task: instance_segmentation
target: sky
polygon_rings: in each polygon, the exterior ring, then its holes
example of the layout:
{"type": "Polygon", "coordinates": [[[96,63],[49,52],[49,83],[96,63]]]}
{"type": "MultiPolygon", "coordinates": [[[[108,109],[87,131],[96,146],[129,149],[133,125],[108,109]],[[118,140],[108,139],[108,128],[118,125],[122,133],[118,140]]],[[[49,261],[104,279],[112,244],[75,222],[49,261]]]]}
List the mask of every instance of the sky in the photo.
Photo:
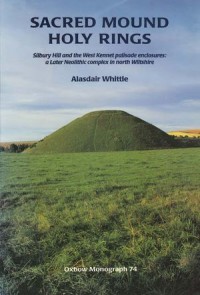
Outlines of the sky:
{"type": "Polygon", "coordinates": [[[0,141],[18,141],[39,140],[75,119],[91,111],[111,109],[123,110],[146,121],[155,125],[165,131],[200,128],[200,57],[200,0],[139,0],[83,0],[1,0],[1,99],[0,104],[1,126],[0,141]],[[32,57],[34,53],[51,54],[56,52],[65,53],[137,53],[162,53],[167,54],[167,58],[157,60],[154,65],[107,65],[103,66],[93,65],[46,65],[44,59],[32,57]],[[169,19],[169,25],[165,28],[116,28],[104,29],[100,27],[102,17],[125,17],[129,19],[133,17],[164,17],[169,19]],[[49,17],[94,17],[98,24],[93,28],[88,29],[84,28],[31,28],[31,17],[49,17]],[[98,33],[130,33],[151,33],[151,44],[98,44],[98,33]],[[90,44],[48,44],[48,33],[72,34],[91,33],[93,34],[90,44]],[[72,76],[97,76],[113,75],[129,77],[128,83],[91,83],[71,82],[72,76]]]}

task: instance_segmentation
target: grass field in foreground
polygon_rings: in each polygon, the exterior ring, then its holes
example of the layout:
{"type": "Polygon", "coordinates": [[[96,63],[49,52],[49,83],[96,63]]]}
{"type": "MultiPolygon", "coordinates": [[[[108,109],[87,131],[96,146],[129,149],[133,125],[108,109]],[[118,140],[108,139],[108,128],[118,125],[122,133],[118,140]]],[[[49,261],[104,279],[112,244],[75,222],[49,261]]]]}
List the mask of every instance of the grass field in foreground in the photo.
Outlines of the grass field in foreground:
{"type": "Polygon", "coordinates": [[[90,294],[103,295],[125,294],[136,295],[154,294],[161,295],[195,295],[199,294],[200,261],[199,232],[200,226],[199,211],[199,171],[200,149],[188,149],[101,153],[39,155],[21,154],[1,154],[1,165],[3,169],[1,177],[1,264],[3,294],[38,295],[90,294]],[[107,272],[64,272],[64,267],[137,267],[137,271],[107,272]]]}

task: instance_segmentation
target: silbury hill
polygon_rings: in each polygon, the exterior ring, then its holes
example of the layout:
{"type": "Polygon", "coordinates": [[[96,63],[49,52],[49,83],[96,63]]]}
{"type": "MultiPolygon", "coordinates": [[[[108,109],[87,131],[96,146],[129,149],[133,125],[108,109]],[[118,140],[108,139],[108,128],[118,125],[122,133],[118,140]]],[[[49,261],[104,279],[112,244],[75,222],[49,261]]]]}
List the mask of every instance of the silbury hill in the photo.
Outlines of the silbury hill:
{"type": "Polygon", "coordinates": [[[75,120],[41,140],[31,148],[30,148],[25,152],[34,153],[55,153],[78,152],[89,152],[112,151],[124,151],[139,150],[154,149],[171,148],[176,146],[176,143],[174,139],[163,131],[153,125],[146,122],[141,119],[122,111],[114,110],[108,110],[104,111],[97,111],[89,113],[75,120]]]}

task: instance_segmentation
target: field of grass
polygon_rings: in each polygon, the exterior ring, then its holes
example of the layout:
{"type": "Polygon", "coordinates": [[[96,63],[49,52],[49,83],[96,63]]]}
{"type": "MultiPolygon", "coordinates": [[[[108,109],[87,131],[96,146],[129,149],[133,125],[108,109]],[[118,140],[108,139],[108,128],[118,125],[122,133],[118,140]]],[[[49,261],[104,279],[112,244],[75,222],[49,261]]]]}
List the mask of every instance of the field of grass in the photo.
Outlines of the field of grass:
{"type": "Polygon", "coordinates": [[[87,295],[198,295],[200,291],[199,281],[200,275],[200,249],[199,242],[200,220],[199,189],[200,155],[199,148],[186,149],[101,153],[83,153],[44,155],[18,154],[1,154],[1,218],[1,258],[0,265],[2,277],[0,293],[4,295],[66,295],[70,294],[87,295]],[[116,268],[113,273],[103,271],[65,272],[64,267],[87,267],[116,268]],[[121,272],[116,271],[118,267],[122,267],[121,272]]]}
{"type": "Polygon", "coordinates": [[[186,136],[190,138],[196,138],[200,137],[200,129],[196,129],[192,130],[188,130],[176,131],[172,131],[168,132],[169,135],[173,135],[178,137],[182,137],[180,136],[184,137],[186,136]]]}

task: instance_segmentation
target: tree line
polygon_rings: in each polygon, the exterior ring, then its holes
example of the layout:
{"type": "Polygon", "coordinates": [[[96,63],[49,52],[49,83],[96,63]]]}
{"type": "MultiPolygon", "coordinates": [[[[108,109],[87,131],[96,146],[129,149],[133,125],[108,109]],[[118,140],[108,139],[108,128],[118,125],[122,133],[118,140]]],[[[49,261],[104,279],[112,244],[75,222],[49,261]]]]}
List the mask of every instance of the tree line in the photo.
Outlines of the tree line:
{"type": "Polygon", "coordinates": [[[23,151],[32,145],[28,144],[17,144],[14,143],[10,144],[10,146],[0,146],[0,152],[18,153],[24,152],[23,151]]]}

